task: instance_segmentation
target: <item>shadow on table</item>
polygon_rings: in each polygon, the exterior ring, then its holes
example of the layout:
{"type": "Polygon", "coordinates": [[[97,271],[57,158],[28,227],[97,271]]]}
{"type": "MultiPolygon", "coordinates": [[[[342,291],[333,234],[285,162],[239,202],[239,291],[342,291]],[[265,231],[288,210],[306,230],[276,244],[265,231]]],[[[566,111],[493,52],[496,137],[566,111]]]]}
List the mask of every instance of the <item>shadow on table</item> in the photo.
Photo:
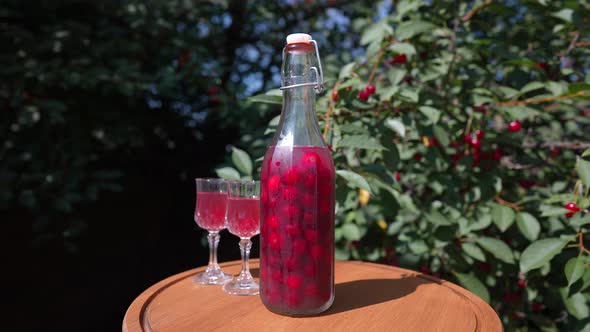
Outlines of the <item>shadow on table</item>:
{"type": "Polygon", "coordinates": [[[358,280],[336,284],[335,287],[335,300],[331,308],[322,314],[321,316],[334,314],[369,306],[397,299],[405,296],[413,292],[419,285],[424,284],[431,283],[432,281],[414,276],[408,276],[396,279],[376,279],[358,280]]]}

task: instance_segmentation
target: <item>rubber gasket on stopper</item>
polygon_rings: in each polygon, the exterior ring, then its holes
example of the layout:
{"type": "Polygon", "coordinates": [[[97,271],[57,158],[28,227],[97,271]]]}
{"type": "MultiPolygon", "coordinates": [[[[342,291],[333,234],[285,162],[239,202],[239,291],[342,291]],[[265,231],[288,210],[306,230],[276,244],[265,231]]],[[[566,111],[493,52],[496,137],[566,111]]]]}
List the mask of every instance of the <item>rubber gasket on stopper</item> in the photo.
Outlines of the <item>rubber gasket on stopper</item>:
{"type": "Polygon", "coordinates": [[[300,43],[310,43],[312,39],[312,36],[308,34],[302,33],[295,33],[287,36],[286,40],[287,44],[300,43]]]}

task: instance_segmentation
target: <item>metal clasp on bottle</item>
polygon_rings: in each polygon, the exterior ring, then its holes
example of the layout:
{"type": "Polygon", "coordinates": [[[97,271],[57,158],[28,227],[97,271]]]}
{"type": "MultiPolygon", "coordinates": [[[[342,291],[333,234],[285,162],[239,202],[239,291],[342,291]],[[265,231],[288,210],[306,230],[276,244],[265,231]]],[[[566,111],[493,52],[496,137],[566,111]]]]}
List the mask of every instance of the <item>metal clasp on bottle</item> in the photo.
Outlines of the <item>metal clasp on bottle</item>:
{"type": "MultiPolygon", "coordinates": [[[[309,68],[314,74],[316,78],[316,82],[304,83],[285,86],[280,86],[280,90],[292,89],[293,88],[308,86],[313,86],[317,93],[322,93],[325,89],[324,83],[323,72],[317,43],[314,39],[309,42],[313,44],[318,65],[318,67],[313,66],[309,68]]],[[[283,49],[283,62],[285,58],[285,49],[283,49]]]]}

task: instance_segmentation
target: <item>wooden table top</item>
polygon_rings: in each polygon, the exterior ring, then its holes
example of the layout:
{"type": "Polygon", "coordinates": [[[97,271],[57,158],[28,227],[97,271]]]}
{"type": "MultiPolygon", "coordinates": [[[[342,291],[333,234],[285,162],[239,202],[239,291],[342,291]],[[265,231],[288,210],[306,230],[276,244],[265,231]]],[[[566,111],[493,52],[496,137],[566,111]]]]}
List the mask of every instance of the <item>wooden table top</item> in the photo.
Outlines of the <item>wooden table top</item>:
{"type": "MultiPolygon", "coordinates": [[[[275,314],[266,309],[258,296],[233,296],[224,293],[220,285],[196,285],[190,278],[207,267],[200,267],[177,274],[159,282],[140,294],[129,307],[123,322],[123,332],[150,331],[233,331],[238,329],[248,331],[400,331],[408,332],[439,331],[461,332],[466,331],[503,331],[501,322],[492,308],[477,296],[455,284],[413,271],[384,265],[354,261],[336,261],[335,300],[332,307],[318,316],[299,318],[288,317],[275,314]]],[[[240,261],[221,264],[223,271],[237,275],[240,269],[240,261]]],[[[251,260],[252,275],[258,277],[258,260],[251,260]]]]}

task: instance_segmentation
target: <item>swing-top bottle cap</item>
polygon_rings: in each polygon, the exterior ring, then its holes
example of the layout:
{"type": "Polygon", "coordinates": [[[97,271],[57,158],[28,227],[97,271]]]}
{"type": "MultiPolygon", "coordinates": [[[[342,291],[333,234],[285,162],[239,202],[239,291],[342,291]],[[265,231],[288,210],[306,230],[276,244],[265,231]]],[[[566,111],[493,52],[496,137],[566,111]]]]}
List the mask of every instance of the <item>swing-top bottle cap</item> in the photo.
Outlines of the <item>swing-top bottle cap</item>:
{"type": "Polygon", "coordinates": [[[295,33],[287,36],[286,40],[287,44],[300,43],[310,43],[312,39],[312,36],[308,34],[302,33],[295,33]]]}

